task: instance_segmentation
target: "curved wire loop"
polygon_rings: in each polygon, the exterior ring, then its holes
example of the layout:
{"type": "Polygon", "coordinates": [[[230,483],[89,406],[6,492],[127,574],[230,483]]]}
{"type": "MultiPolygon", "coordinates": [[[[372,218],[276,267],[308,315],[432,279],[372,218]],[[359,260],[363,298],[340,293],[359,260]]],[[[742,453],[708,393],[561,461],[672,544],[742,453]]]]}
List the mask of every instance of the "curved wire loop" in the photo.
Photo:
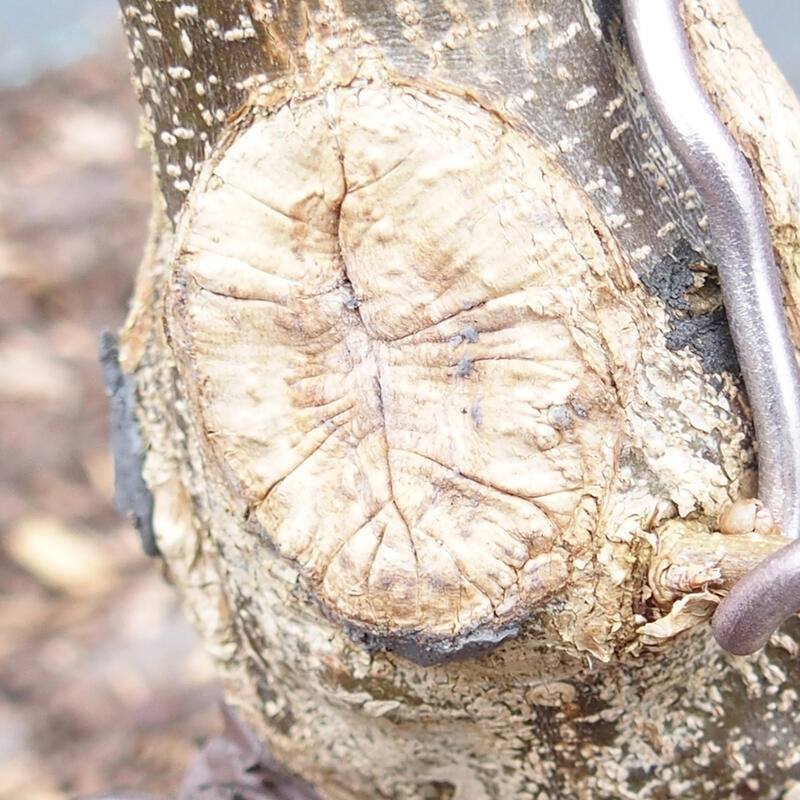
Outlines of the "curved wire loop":
{"type": "Polygon", "coordinates": [[[800,374],[785,318],[779,271],[776,266],[762,196],[746,159],[718,116],[697,75],[676,0],[622,0],[629,45],[649,106],[658,120],[674,152],[692,178],[703,201],[709,223],[725,308],[753,415],[758,448],[759,497],[779,521],[783,534],[796,540],[769,557],[743,577],[720,604],[711,623],[715,638],[724,649],[737,654],[751,653],[762,647],[780,623],[800,608],[800,374]]]}

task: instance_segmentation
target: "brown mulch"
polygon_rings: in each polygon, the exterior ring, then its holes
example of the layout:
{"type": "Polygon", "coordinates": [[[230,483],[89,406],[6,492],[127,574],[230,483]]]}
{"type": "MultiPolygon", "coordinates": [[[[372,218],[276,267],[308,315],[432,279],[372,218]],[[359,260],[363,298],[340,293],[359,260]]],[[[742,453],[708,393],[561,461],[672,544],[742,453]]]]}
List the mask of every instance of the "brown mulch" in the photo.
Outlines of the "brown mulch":
{"type": "Polygon", "coordinates": [[[148,154],[135,150],[137,114],[122,46],[0,95],[0,354],[0,799],[50,800],[119,788],[173,797],[198,744],[221,728],[216,702],[219,692],[206,661],[155,561],[142,555],[135,531],[111,509],[112,473],[107,447],[106,404],[96,352],[99,331],[121,325],[144,240],[149,206],[148,154]]]}

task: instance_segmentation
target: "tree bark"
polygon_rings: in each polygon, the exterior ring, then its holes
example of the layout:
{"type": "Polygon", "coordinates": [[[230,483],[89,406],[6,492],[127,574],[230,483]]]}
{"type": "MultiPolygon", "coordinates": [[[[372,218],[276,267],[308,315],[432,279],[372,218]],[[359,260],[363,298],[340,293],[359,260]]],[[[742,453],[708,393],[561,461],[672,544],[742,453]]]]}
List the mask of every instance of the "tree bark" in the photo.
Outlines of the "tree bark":
{"type": "MultiPolygon", "coordinates": [[[[705,624],[720,596],[745,569],[785,542],[772,531],[718,530],[717,515],[733,501],[754,496],[756,482],[753,433],[720,299],[701,202],[643,101],[614,2],[360,2],[134,2],[121,3],[155,176],[151,235],[120,347],[122,368],[136,379],[138,421],[147,449],[143,475],[154,496],[153,528],[165,570],[221,671],[228,698],[286,768],[312,783],[324,799],[790,797],[800,784],[797,620],[789,621],[763,652],[745,659],[718,650],[705,624]]],[[[795,342],[800,341],[798,105],[733,2],[685,0],[682,11],[703,82],[753,167],[764,194],[795,342]]]]}

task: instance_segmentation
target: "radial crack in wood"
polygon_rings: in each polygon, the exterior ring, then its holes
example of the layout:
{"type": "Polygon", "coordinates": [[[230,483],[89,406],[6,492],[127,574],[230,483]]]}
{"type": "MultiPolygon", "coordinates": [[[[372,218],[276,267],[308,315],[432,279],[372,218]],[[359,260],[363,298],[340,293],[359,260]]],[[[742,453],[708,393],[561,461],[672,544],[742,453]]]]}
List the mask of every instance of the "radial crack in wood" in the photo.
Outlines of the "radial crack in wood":
{"type": "Polygon", "coordinates": [[[180,369],[212,451],[260,526],[282,555],[298,565],[313,592],[334,617],[392,647],[409,637],[453,651],[453,642],[483,628],[517,626],[538,606],[558,595],[571,580],[575,562],[586,560],[586,527],[594,528],[625,425],[618,394],[629,395],[631,356],[641,348],[630,323],[625,337],[611,327],[629,316],[624,297],[612,301],[615,285],[630,286],[622,259],[608,261],[611,235],[590,225],[581,200],[551,159],[478,105],[401,88],[340,89],[322,98],[287,104],[273,114],[254,113],[200,176],[181,223],[168,319],[180,369]],[[604,317],[593,303],[605,295],[604,317]]]}

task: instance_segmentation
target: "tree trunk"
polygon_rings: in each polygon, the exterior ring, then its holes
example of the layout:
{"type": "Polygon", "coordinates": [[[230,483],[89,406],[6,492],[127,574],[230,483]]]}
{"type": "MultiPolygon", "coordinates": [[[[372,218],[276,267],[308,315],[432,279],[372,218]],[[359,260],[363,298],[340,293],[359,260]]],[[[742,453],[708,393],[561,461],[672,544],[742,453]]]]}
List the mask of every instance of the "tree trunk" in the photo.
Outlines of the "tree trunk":
{"type": "MultiPolygon", "coordinates": [[[[138,424],[147,449],[143,475],[154,497],[153,531],[165,568],[224,677],[228,699],[289,770],[307,779],[328,800],[363,798],[778,798],[800,785],[796,680],[799,627],[792,619],[756,657],[733,658],[716,647],[705,624],[722,592],[783,538],[739,530],[716,532],[719,511],[756,491],[754,444],[748,410],[720,299],[701,202],[644,103],[614,2],[482,0],[179,3],[134,0],[121,4],[156,175],[151,238],[120,347],[122,369],[136,378],[138,424]]],[[[751,163],[764,193],[796,342],[800,340],[798,105],[732,1],[686,0],[682,10],[702,80],[751,163]]]]}

